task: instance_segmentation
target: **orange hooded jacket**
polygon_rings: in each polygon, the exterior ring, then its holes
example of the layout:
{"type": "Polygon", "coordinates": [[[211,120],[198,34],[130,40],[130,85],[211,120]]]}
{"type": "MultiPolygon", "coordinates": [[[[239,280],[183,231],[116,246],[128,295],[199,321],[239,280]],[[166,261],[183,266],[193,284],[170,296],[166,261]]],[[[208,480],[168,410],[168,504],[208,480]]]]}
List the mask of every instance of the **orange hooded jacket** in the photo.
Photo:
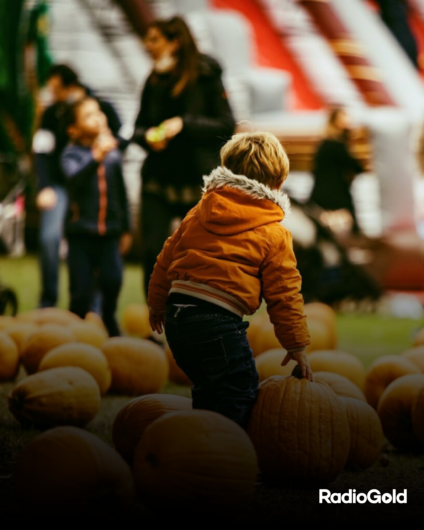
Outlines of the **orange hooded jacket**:
{"type": "Polygon", "coordinates": [[[291,234],[281,223],[290,206],[288,196],[280,190],[273,190],[258,182],[241,175],[236,175],[224,167],[217,167],[204,181],[203,198],[187,215],[176,232],[167,240],[158,258],[149,283],[148,305],[163,312],[169,295],[174,292],[186,294],[214,303],[239,315],[252,314],[260,307],[263,297],[278,339],[284,348],[290,351],[301,349],[310,343],[305,317],[303,313],[303,299],[300,293],[301,278],[296,266],[291,234]]]}

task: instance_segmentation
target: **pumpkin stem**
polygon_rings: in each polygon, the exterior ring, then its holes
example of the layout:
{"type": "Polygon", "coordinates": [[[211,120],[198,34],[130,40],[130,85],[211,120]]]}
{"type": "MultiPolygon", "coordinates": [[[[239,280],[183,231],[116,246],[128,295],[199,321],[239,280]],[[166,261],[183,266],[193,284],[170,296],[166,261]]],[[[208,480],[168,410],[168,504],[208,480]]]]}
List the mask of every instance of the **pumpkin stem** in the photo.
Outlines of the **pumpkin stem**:
{"type": "Polygon", "coordinates": [[[299,364],[297,364],[294,368],[291,375],[299,379],[302,379],[303,377],[302,370],[299,364]]]}

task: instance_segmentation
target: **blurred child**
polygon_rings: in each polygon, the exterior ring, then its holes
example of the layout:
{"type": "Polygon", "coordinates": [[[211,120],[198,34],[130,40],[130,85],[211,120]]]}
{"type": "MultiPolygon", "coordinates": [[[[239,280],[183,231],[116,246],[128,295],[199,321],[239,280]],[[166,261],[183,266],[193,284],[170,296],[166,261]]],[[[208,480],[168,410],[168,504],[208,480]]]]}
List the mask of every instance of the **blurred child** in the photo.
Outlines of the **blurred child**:
{"type": "Polygon", "coordinates": [[[128,251],[131,245],[129,206],[122,171],[121,155],[117,149],[117,142],[108,129],[105,118],[96,100],[87,97],[68,107],[66,116],[67,130],[71,141],[61,155],[61,165],[67,181],[70,207],[65,228],[69,246],[68,259],[70,286],[70,310],[83,318],[89,310],[95,275],[97,275],[97,284],[102,294],[102,317],[111,337],[120,335],[115,316],[117,302],[122,283],[123,268],[121,255],[128,251]]]}
{"type": "Polygon", "coordinates": [[[221,165],[203,180],[205,184],[201,201],[188,214],[178,229],[167,241],[157,260],[149,285],[150,324],[160,334],[165,323],[166,336],[176,361],[192,381],[193,408],[209,409],[221,413],[245,427],[257,394],[258,376],[246,333],[249,324],[243,321],[243,314],[252,314],[259,308],[263,296],[277,337],[287,352],[282,365],[293,359],[301,365],[303,376],[312,380],[312,373],[304,349],[310,342],[303,309],[303,299],[300,293],[301,281],[292,247],[291,234],[280,224],[290,205],[288,198],[280,189],[289,172],[289,162],[286,153],[275,136],[268,133],[245,133],[235,135],[221,150],[221,165]]]}

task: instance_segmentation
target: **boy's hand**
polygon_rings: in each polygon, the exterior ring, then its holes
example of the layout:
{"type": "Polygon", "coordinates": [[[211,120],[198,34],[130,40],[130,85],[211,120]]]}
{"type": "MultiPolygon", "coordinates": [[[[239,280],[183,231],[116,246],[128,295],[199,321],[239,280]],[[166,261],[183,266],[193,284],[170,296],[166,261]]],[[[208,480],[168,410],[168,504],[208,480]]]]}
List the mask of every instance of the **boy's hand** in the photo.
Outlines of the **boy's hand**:
{"type": "Polygon", "coordinates": [[[158,332],[160,335],[163,331],[163,327],[165,320],[165,312],[153,308],[149,306],[149,319],[150,325],[152,330],[158,332]]]}
{"type": "Polygon", "coordinates": [[[183,121],[181,117],[176,117],[169,119],[165,120],[162,124],[165,128],[166,138],[171,139],[173,138],[182,131],[183,127],[183,121]]]}
{"type": "Polygon", "coordinates": [[[125,255],[130,250],[132,243],[132,235],[129,233],[123,233],[120,238],[119,243],[119,252],[121,255],[125,255]]]}
{"type": "Polygon", "coordinates": [[[92,151],[93,157],[97,162],[101,162],[105,158],[108,153],[117,147],[117,140],[110,134],[103,134],[98,137],[93,146],[92,151]]]}
{"type": "Polygon", "coordinates": [[[307,380],[313,381],[313,376],[311,368],[308,361],[306,353],[304,349],[296,351],[290,353],[288,352],[282,362],[281,367],[287,365],[290,360],[294,360],[298,363],[301,368],[303,377],[309,379],[307,380]]]}
{"type": "Polygon", "coordinates": [[[57,195],[55,190],[51,187],[45,187],[37,194],[36,201],[37,207],[41,210],[46,211],[44,210],[49,210],[55,207],[57,203],[57,195]]]}

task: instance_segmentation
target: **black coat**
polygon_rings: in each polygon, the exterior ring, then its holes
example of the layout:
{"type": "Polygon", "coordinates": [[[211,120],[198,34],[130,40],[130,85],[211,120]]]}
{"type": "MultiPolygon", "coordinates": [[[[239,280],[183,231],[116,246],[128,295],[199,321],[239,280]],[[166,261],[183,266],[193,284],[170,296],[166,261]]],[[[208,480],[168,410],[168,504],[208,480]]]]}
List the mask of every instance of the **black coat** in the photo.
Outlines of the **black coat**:
{"type": "Polygon", "coordinates": [[[221,78],[222,70],[218,63],[209,56],[201,55],[199,61],[197,82],[187,88],[177,98],[171,95],[174,81],[171,73],[153,73],[148,77],[141,95],[141,107],[136,120],[133,140],[147,151],[147,156],[142,169],[143,185],[152,181],[161,187],[172,186],[178,189],[187,186],[201,186],[203,175],[209,174],[211,170],[219,164],[219,150],[234,132],[235,122],[221,78]],[[161,153],[151,150],[145,139],[145,133],[151,127],[157,126],[164,120],[180,116],[183,120],[183,130],[169,142],[168,146],[161,153]]]}
{"type": "Polygon", "coordinates": [[[350,154],[346,144],[342,141],[331,139],[326,139],[321,142],[314,156],[313,165],[314,184],[310,200],[326,210],[335,210],[345,208],[352,212],[354,208],[350,190],[350,185],[355,175],[364,171],[360,162],[350,154]]]}

